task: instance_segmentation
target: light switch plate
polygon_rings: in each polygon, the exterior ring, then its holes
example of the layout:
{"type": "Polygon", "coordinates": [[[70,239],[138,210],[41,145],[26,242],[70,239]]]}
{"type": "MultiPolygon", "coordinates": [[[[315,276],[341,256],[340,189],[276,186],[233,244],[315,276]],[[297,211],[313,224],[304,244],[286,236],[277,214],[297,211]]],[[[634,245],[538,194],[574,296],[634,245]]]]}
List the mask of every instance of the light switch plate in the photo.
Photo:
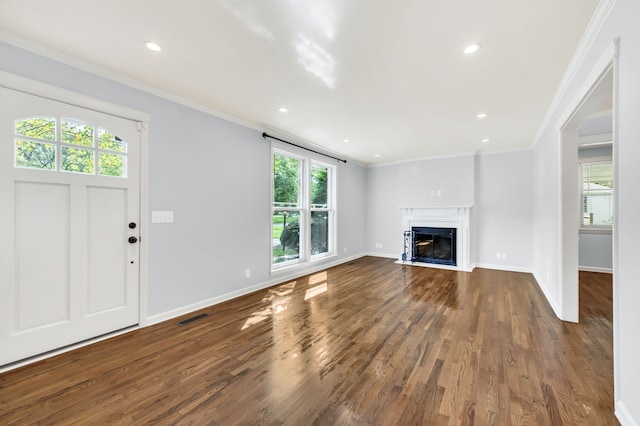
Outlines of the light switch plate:
{"type": "Polygon", "coordinates": [[[152,223],[173,223],[174,221],[174,212],[172,211],[152,211],[152,218],[151,216],[152,223]]]}

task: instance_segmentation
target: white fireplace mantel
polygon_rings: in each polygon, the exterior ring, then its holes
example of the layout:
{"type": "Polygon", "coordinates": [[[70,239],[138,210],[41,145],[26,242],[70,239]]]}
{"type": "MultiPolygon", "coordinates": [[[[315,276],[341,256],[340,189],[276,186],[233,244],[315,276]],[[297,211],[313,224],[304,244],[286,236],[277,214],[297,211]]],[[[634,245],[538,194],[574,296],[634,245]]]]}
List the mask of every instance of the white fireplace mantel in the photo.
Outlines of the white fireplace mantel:
{"type": "Polygon", "coordinates": [[[401,208],[402,226],[403,230],[408,231],[413,227],[456,228],[456,266],[452,266],[426,263],[412,263],[408,260],[406,263],[420,266],[424,266],[445,269],[450,269],[471,272],[473,268],[471,267],[470,254],[471,245],[470,238],[470,216],[471,206],[456,206],[452,207],[414,208],[401,208]]]}

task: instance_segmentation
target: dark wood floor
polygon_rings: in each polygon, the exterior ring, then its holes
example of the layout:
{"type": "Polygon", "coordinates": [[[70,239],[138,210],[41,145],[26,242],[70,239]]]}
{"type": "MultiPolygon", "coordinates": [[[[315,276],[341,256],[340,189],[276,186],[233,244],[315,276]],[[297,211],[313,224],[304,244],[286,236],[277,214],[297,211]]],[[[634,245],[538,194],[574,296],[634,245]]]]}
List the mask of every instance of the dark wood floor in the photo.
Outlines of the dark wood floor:
{"type": "Polygon", "coordinates": [[[482,269],[469,273],[396,265],[392,260],[368,257],[203,310],[209,316],[182,327],[171,320],[0,375],[0,424],[231,424],[300,425],[311,424],[448,425],[608,425],[617,424],[613,412],[611,275],[581,273],[581,324],[559,322],[530,275],[482,269]]]}

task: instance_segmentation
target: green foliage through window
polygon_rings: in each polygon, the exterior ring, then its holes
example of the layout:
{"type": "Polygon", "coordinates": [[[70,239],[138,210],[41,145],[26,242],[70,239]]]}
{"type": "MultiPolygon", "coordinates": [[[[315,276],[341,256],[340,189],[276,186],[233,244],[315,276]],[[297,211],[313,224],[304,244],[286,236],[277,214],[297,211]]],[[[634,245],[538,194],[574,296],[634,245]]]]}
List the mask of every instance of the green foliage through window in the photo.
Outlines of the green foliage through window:
{"type": "Polygon", "coordinates": [[[319,208],[327,208],[327,187],[328,183],[327,178],[327,167],[318,166],[314,165],[311,171],[312,176],[311,197],[311,201],[312,207],[319,208]]]}
{"type": "Polygon", "coordinates": [[[50,117],[33,117],[15,121],[15,166],[19,167],[61,171],[108,176],[126,177],[126,143],[116,135],[104,129],[97,129],[90,124],[67,119],[60,120],[50,117]],[[59,166],[56,162],[56,155],[60,155],[59,166]],[[57,125],[60,129],[59,139],[57,132],[57,125]]]}
{"type": "Polygon", "coordinates": [[[93,174],[94,170],[94,164],[93,151],[85,149],[79,149],[63,146],[61,149],[61,170],[79,173],[93,174]]]}
{"type": "Polygon", "coordinates": [[[118,152],[125,152],[124,141],[115,135],[103,129],[99,129],[98,135],[99,143],[99,148],[118,152]]]}
{"type": "Polygon", "coordinates": [[[300,183],[301,161],[293,158],[278,154],[273,155],[274,166],[274,206],[281,206],[294,207],[299,205],[299,189],[300,183]]]}
{"type": "Polygon", "coordinates": [[[62,120],[61,123],[62,141],[65,143],[90,147],[93,146],[94,132],[93,127],[84,124],[66,120],[62,120]]]}
{"type": "Polygon", "coordinates": [[[123,161],[124,157],[120,155],[104,153],[100,153],[99,158],[99,175],[116,176],[123,176],[124,174],[123,165],[124,167],[123,161]]]}
{"type": "Polygon", "coordinates": [[[17,121],[15,127],[15,134],[43,140],[52,141],[56,140],[56,118],[46,118],[42,117],[40,118],[30,118],[25,120],[17,121]]]}
{"type": "Polygon", "coordinates": [[[53,170],[55,169],[55,145],[31,141],[16,139],[16,150],[15,165],[19,167],[53,170]]]}

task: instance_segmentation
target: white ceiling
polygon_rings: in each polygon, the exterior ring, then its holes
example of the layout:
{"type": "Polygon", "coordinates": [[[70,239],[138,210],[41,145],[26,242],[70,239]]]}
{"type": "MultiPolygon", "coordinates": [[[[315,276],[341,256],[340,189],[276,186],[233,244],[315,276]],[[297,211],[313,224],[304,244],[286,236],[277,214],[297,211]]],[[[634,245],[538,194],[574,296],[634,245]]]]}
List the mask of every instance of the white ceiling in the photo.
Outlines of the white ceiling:
{"type": "Polygon", "coordinates": [[[369,164],[488,151],[503,151],[530,147],[563,74],[597,4],[598,0],[399,0],[327,0],[319,1],[281,0],[0,0],[0,29],[5,40],[32,43],[193,102],[264,129],[272,129],[315,144],[350,159],[369,164]],[[146,50],[143,41],[154,40],[164,48],[160,54],[146,50]],[[481,43],[481,49],[473,55],[462,54],[465,46],[473,42],[481,43]],[[484,120],[475,118],[480,111],[489,114],[484,120]],[[282,105],[290,110],[286,113],[277,112],[282,105]]]}

